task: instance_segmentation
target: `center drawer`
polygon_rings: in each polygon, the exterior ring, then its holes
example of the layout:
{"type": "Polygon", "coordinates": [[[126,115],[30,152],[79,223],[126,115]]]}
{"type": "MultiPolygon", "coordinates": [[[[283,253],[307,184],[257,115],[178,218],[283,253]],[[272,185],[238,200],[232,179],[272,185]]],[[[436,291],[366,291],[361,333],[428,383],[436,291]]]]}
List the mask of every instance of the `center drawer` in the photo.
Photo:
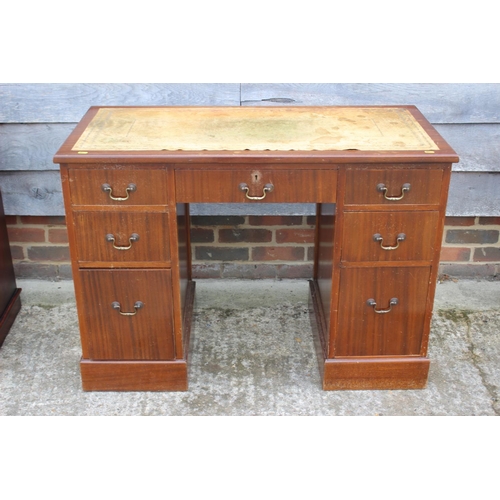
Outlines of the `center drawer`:
{"type": "Polygon", "coordinates": [[[116,263],[125,262],[140,262],[158,265],[169,265],[170,255],[168,213],[130,212],[73,212],[76,243],[79,261],[116,263]]]}
{"type": "Polygon", "coordinates": [[[280,203],[334,203],[336,199],[337,181],[337,170],[300,170],[286,169],[278,170],[256,168],[223,170],[189,170],[179,169],[175,171],[176,185],[176,196],[177,202],[186,203],[216,203],[220,202],[235,203],[257,202],[280,203]]]}

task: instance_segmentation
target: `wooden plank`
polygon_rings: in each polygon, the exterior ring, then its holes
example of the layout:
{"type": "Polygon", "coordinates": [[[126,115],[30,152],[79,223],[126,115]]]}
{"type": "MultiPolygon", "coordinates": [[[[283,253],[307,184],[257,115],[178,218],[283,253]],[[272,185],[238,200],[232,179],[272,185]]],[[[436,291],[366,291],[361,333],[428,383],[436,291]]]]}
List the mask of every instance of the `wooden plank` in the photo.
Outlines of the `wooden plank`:
{"type": "Polygon", "coordinates": [[[169,361],[97,361],[82,359],[80,363],[83,391],[186,391],[188,387],[188,381],[187,364],[185,360],[169,361]]]}
{"type": "Polygon", "coordinates": [[[468,172],[500,172],[500,125],[496,124],[474,124],[460,125],[436,125],[435,127],[443,137],[457,153],[460,158],[459,163],[453,164],[453,171],[468,172]]]}
{"type": "Polygon", "coordinates": [[[55,170],[59,166],[53,163],[53,156],[74,128],[76,124],[6,124],[0,126],[0,170],[55,170]]]}
{"type": "MultiPolygon", "coordinates": [[[[283,83],[279,84],[241,84],[241,105],[346,105],[415,104],[432,123],[500,123],[500,84],[493,83],[485,84],[439,84],[435,83],[411,84],[376,83],[372,84],[300,84],[283,83]]],[[[90,105],[240,105],[240,84],[0,84],[0,123],[33,123],[78,122],[90,105]]]]}
{"type": "Polygon", "coordinates": [[[114,83],[92,84],[6,84],[0,84],[0,123],[57,123],[78,122],[91,105],[132,105],[136,106],[163,105],[229,105],[240,106],[240,85],[236,83],[222,84],[215,83],[171,84],[130,84],[114,83]]]}
{"type": "Polygon", "coordinates": [[[23,172],[0,172],[0,188],[3,194],[5,211],[6,215],[52,215],[59,216],[64,215],[64,206],[62,196],[62,189],[59,171],[49,171],[23,172]]]}
{"type": "Polygon", "coordinates": [[[241,88],[242,105],[247,106],[284,105],[382,105],[415,104],[431,123],[500,123],[500,84],[495,83],[483,84],[463,84],[457,83],[449,84],[427,83],[408,84],[400,83],[364,83],[356,84],[340,83],[336,84],[324,83],[274,83],[268,84],[254,83],[248,84],[242,83],[241,88]]]}
{"type": "MultiPolygon", "coordinates": [[[[0,170],[53,170],[59,167],[53,163],[53,156],[69,134],[76,124],[5,124],[0,126],[0,170]]],[[[441,124],[436,125],[436,129],[455,150],[460,157],[460,162],[453,165],[453,171],[471,171],[496,172],[500,171],[500,124],[441,124]]]]}
{"type": "Polygon", "coordinates": [[[386,390],[409,389],[421,389],[426,386],[430,362],[428,358],[412,357],[393,358],[387,357],[385,358],[357,358],[329,359],[325,360],[323,386],[323,390],[386,390]]]}
{"type": "Polygon", "coordinates": [[[449,194],[446,215],[451,216],[500,216],[500,173],[479,173],[453,172],[451,177],[449,194]]]}

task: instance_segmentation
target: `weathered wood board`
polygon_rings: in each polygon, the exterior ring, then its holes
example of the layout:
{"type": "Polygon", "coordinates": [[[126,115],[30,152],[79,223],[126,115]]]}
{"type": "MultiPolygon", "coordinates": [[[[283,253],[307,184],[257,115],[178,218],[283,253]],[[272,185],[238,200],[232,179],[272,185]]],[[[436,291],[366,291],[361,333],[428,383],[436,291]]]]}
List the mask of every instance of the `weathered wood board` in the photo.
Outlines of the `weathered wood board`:
{"type": "Polygon", "coordinates": [[[143,106],[160,105],[222,106],[229,105],[240,106],[240,84],[188,84],[139,84],[105,83],[103,84],[0,84],[0,123],[53,123],[78,122],[90,106],[95,105],[143,106]]]}
{"type": "Polygon", "coordinates": [[[294,105],[382,105],[415,104],[431,123],[500,123],[500,83],[480,84],[437,84],[433,83],[405,84],[382,83],[338,84],[281,83],[277,84],[243,83],[241,87],[242,106],[270,105],[283,104],[294,105]]]}
{"type": "MultiPolygon", "coordinates": [[[[6,213],[10,215],[63,215],[64,211],[58,167],[53,161],[53,155],[91,105],[129,106],[133,105],[160,106],[185,105],[194,106],[355,105],[415,104],[456,151],[460,157],[460,162],[454,165],[450,189],[447,214],[457,216],[500,216],[500,84],[392,84],[388,83],[364,84],[236,84],[0,84],[0,188],[4,194],[6,213]]],[[[314,214],[314,206],[265,205],[251,205],[256,214],[314,214]]],[[[250,207],[246,204],[240,208],[236,205],[193,205],[192,214],[241,214],[250,207]]]]}
{"type": "Polygon", "coordinates": [[[58,169],[58,165],[53,164],[53,156],[74,128],[76,124],[5,124],[0,126],[0,170],[53,170],[58,169]]]}
{"type": "Polygon", "coordinates": [[[436,129],[457,153],[460,158],[459,163],[453,165],[453,171],[470,172],[500,172],[500,124],[458,124],[456,125],[435,125],[436,129]]]}
{"type": "MultiPolygon", "coordinates": [[[[359,84],[300,84],[286,83],[274,84],[242,83],[241,88],[241,106],[270,105],[368,105],[415,104],[431,123],[500,123],[500,84],[424,84],[363,83],[359,84]]],[[[51,123],[78,122],[91,105],[210,105],[240,105],[240,84],[114,84],[0,84],[0,123],[51,123]]]]}
{"type": "Polygon", "coordinates": [[[4,206],[6,215],[64,215],[64,207],[62,193],[62,189],[59,171],[48,171],[26,172],[21,171],[13,172],[0,172],[0,189],[2,193],[4,201],[4,206]]]}
{"type": "Polygon", "coordinates": [[[500,173],[479,173],[457,172],[451,176],[450,187],[446,214],[450,216],[500,216],[500,173]]]}

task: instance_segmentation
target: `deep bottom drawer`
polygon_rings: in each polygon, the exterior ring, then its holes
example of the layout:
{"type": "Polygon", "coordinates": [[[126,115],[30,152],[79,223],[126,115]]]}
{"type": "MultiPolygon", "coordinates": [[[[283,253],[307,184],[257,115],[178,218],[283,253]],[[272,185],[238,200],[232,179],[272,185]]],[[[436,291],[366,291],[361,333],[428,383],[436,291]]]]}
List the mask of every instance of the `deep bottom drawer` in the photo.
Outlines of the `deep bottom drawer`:
{"type": "Polygon", "coordinates": [[[81,299],[78,303],[83,349],[86,358],[96,360],[174,360],[173,313],[171,295],[171,277],[170,270],[85,270],[80,272],[82,287],[81,299]]]}
{"type": "Polygon", "coordinates": [[[335,356],[368,356],[401,355],[420,355],[423,335],[430,271],[429,267],[399,267],[395,268],[357,268],[341,269],[341,294],[339,302],[339,314],[338,329],[335,342],[335,356]],[[397,303],[391,305],[391,299],[397,299],[397,303]]]}

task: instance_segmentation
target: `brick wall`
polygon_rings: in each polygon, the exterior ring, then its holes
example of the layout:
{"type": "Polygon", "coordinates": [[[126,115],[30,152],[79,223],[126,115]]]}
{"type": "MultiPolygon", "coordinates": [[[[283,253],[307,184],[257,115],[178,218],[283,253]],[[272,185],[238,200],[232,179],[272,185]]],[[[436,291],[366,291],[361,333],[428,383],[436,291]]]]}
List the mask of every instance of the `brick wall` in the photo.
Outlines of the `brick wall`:
{"type": "Polygon", "coordinates": [[[193,216],[191,233],[193,276],[201,278],[230,278],[234,277],[257,278],[307,278],[312,276],[314,240],[314,217],[292,216],[257,216],[237,217],[193,216]]]}
{"type": "Polygon", "coordinates": [[[71,279],[71,269],[66,226],[64,217],[38,216],[7,216],[6,221],[15,273],[18,278],[30,278],[56,280],[63,279],[71,279]]]}
{"type": "Polygon", "coordinates": [[[447,217],[445,221],[445,230],[442,243],[440,273],[454,277],[500,277],[500,217],[447,217]]]}
{"type": "MultiPolygon", "coordinates": [[[[230,217],[196,216],[192,218],[192,240],[193,274],[194,278],[308,278],[312,276],[314,239],[314,217],[290,216],[264,216],[230,217]]],[[[16,277],[57,280],[72,278],[64,217],[38,217],[8,216],[7,224],[16,277]]],[[[500,217],[447,217],[441,255],[440,274],[452,277],[477,278],[500,278],[500,217]]]]}

